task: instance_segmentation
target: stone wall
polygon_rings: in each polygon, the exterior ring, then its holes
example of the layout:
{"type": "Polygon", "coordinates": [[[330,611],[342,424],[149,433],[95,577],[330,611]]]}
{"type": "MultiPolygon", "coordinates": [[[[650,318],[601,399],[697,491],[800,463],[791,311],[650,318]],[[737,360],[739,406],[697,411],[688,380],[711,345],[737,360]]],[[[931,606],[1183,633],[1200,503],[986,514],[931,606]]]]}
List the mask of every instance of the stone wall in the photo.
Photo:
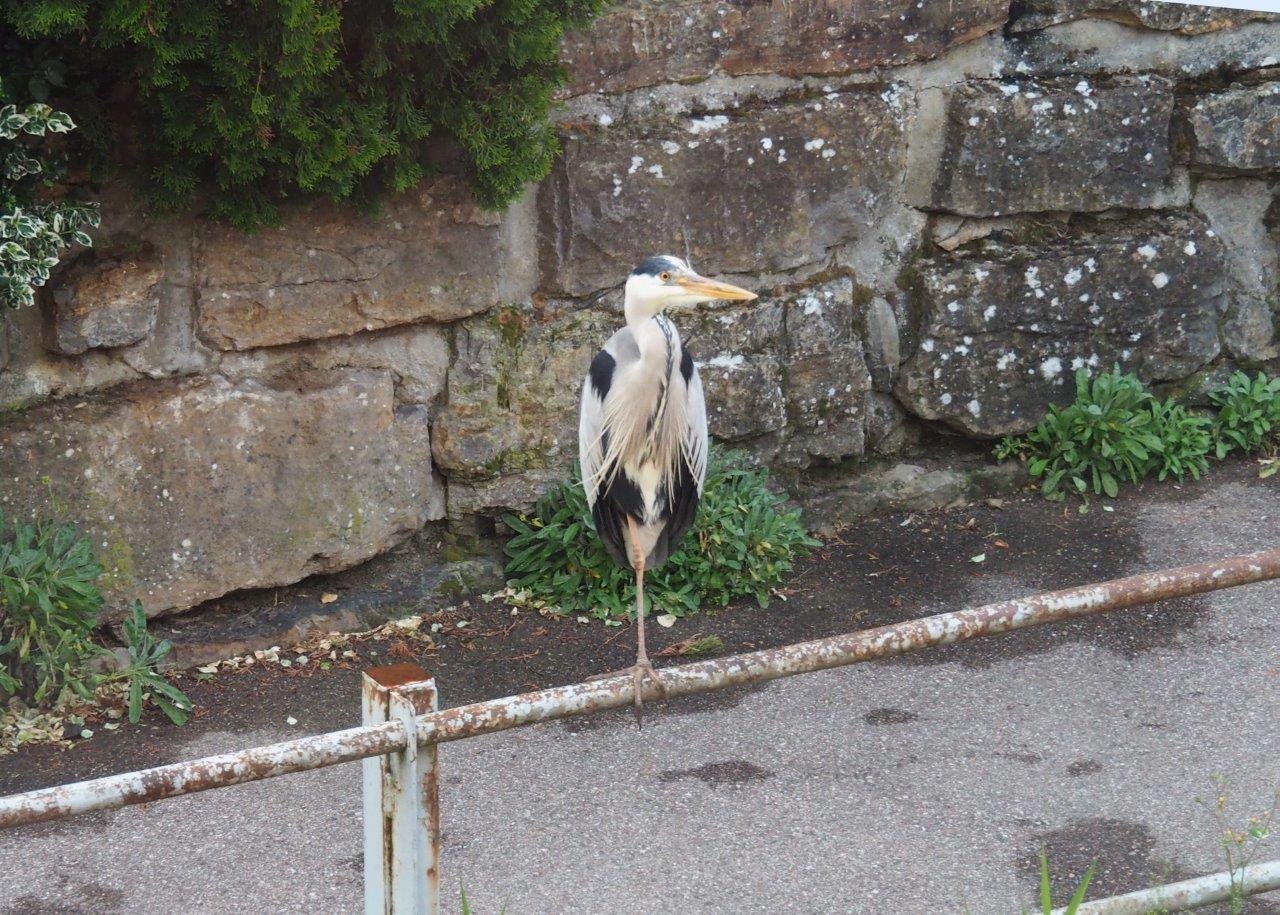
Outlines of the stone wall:
{"type": "Polygon", "coordinates": [[[97,246],[62,272],[38,308],[9,314],[0,345],[0,503],[8,513],[77,517],[101,544],[115,607],[138,596],[152,614],[179,610],[236,589],[276,585],[353,565],[390,548],[431,522],[469,533],[563,478],[575,455],[578,382],[592,354],[620,321],[619,283],[642,256],[669,251],[763,294],[751,307],[709,308],[679,319],[706,381],[713,433],[768,462],[821,525],[903,498],[955,498],[965,484],[945,467],[958,446],[1029,428],[1051,402],[1069,398],[1073,368],[1121,365],[1152,381],[1192,391],[1236,365],[1276,364],[1280,263],[1280,21],[1257,14],[1124,0],[1003,0],[625,1],[564,46],[570,81],[558,118],[565,151],[550,177],[502,215],[481,212],[447,174],[388,204],[376,219],[317,205],[251,238],[202,219],[148,220],[120,192],[107,192],[97,246]]]}

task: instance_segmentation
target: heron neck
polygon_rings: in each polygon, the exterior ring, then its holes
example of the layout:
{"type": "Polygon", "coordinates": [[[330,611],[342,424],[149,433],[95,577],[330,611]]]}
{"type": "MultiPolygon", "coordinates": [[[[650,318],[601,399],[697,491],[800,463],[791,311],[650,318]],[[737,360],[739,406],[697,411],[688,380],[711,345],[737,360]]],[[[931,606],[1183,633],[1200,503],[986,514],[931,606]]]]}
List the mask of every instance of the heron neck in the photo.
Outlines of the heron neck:
{"type": "Polygon", "coordinates": [[[670,352],[675,329],[670,320],[665,317],[661,308],[656,308],[653,302],[633,294],[629,285],[624,295],[624,314],[627,325],[643,357],[655,360],[661,360],[667,358],[670,352]]]}
{"type": "Polygon", "coordinates": [[[650,309],[644,307],[629,294],[624,300],[624,315],[627,326],[634,332],[638,332],[654,315],[650,309]]]}
{"type": "Polygon", "coordinates": [[[635,311],[628,310],[626,316],[627,324],[641,352],[657,355],[665,351],[668,347],[674,328],[669,319],[660,313],[655,314],[645,312],[642,308],[635,311]]]}

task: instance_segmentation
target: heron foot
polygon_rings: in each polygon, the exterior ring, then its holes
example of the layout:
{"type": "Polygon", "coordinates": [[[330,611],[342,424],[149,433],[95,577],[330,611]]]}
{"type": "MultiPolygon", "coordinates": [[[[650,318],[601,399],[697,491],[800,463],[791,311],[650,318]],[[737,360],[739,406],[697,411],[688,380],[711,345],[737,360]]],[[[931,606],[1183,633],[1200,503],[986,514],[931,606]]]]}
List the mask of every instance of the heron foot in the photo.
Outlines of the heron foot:
{"type": "Polygon", "coordinates": [[[652,682],[652,688],[660,699],[667,696],[667,687],[661,676],[648,659],[637,659],[636,664],[629,668],[593,675],[586,678],[587,683],[615,677],[630,676],[633,682],[634,700],[634,710],[638,727],[643,727],[643,715],[645,680],[652,682]]]}
{"type": "Polygon", "coordinates": [[[643,728],[644,679],[651,680],[660,698],[666,698],[668,688],[647,658],[640,658],[631,669],[634,694],[634,712],[638,729],[643,728]]]}

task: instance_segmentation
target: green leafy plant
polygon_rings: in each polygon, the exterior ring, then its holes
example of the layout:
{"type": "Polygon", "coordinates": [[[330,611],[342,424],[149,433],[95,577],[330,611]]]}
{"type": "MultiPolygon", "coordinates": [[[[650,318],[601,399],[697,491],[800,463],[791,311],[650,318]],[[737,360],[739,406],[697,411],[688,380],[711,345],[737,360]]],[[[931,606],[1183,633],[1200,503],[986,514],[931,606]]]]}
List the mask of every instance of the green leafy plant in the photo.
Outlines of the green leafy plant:
{"type": "Polygon", "coordinates": [[[1231,451],[1238,450],[1246,454],[1256,452],[1274,443],[1280,434],[1280,378],[1271,379],[1262,371],[1252,378],[1238,370],[1231,376],[1226,385],[1210,393],[1209,398],[1219,411],[1212,428],[1215,452],[1220,460],[1231,451]]]}
{"type": "MultiPolygon", "coordinates": [[[[646,575],[646,594],[655,606],[676,617],[695,612],[702,606],[723,606],[738,597],[752,596],[764,608],[800,556],[819,543],[806,534],[797,512],[783,510],[782,499],[769,489],[766,471],[747,468],[742,455],[713,446],[698,520],[664,567],[646,575]]],[[[505,520],[515,535],[506,544],[509,600],[558,612],[586,614],[601,619],[626,620],[634,608],[634,574],[611,560],[596,535],[581,484],[576,477],[540,500],[531,515],[508,515],[505,520]]]]}
{"type": "Polygon", "coordinates": [[[48,281],[51,269],[59,263],[64,250],[74,245],[92,245],[85,228],[99,225],[97,207],[54,198],[44,184],[54,173],[38,144],[49,134],[66,134],[76,127],[68,115],[39,102],[20,107],[8,99],[4,86],[0,81],[0,304],[13,308],[34,304],[35,289],[48,281]]]}
{"type": "Polygon", "coordinates": [[[1160,443],[1160,447],[1153,455],[1154,467],[1158,480],[1163,481],[1170,476],[1180,479],[1188,475],[1197,480],[1208,468],[1208,457],[1212,444],[1213,419],[1192,413],[1184,406],[1170,399],[1165,401],[1153,400],[1151,406],[1153,417],[1153,431],[1160,443]]]}
{"type": "Polygon", "coordinates": [[[1196,479],[1207,469],[1214,423],[1173,400],[1162,400],[1151,394],[1133,374],[1122,374],[1118,368],[1091,379],[1083,367],[1075,373],[1076,397],[1067,407],[1051,406],[1045,418],[1023,437],[1006,436],[993,449],[997,459],[1026,458],[1030,475],[1041,480],[1041,493],[1050,500],[1061,500],[1073,492],[1088,501],[1089,494],[1115,497],[1122,483],[1136,483],[1153,473],[1161,480],[1189,476],[1196,479]]]}
{"type": "Polygon", "coordinates": [[[70,524],[57,525],[16,521],[10,535],[0,534],[0,693],[40,705],[54,705],[70,694],[91,703],[102,688],[124,686],[130,721],[139,721],[145,702],[150,700],[176,724],[184,723],[191,708],[191,700],[157,671],[172,649],[168,641],[156,641],[148,632],[142,605],[136,601],[124,625],[127,661],[112,669],[103,663],[112,659],[112,652],[93,639],[104,600],[96,584],[103,570],[93,556],[90,545],[70,524]]]}
{"type": "Polygon", "coordinates": [[[402,191],[415,185],[440,157],[439,140],[448,139],[482,204],[497,208],[547,173],[558,146],[545,114],[564,76],[557,60],[566,29],[587,20],[601,8],[602,0],[286,0],[275,3],[231,4],[189,0],[144,5],[131,0],[10,0],[0,6],[0,26],[17,36],[13,51],[2,59],[3,76],[62,72],[76,109],[92,127],[94,146],[103,157],[139,175],[144,193],[162,207],[187,207],[197,197],[206,198],[213,213],[244,226],[277,219],[280,203],[305,196],[366,200],[381,190],[402,191]]]}
{"type": "Polygon", "coordinates": [[[1026,440],[1020,436],[1006,435],[998,440],[993,450],[994,455],[997,460],[1002,461],[1013,459],[1022,459],[1026,457],[1029,446],[1026,440]]]}
{"type": "MultiPolygon", "coordinates": [[[[1053,909],[1052,897],[1050,885],[1050,872],[1047,854],[1043,847],[1039,851],[1040,871],[1040,903],[1042,915],[1052,915],[1053,909]]],[[[1096,861],[1089,867],[1074,891],[1067,905],[1064,909],[1065,915],[1075,915],[1079,908],[1083,904],[1085,895],[1095,873],[1096,861]]]]}
{"type": "Polygon", "coordinates": [[[1064,409],[1052,405],[1047,416],[1025,438],[1034,456],[1027,467],[1033,477],[1042,478],[1042,493],[1049,499],[1060,500],[1070,491],[1083,495],[1089,492],[1115,497],[1122,481],[1137,483],[1153,466],[1152,455],[1163,447],[1155,429],[1154,398],[1134,376],[1114,370],[1091,379],[1084,368],[1076,372],[1076,399],[1064,409]]]}
{"type": "Polygon", "coordinates": [[[94,559],[88,542],[69,525],[40,525],[20,521],[13,524],[11,537],[0,533],[0,691],[7,695],[17,694],[36,703],[58,699],[65,688],[88,700],[98,684],[89,664],[102,652],[91,638],[103,600],[95,584],[103,570],[94,559]]]}
{"type": "Polygon", "coordinates": [[[181,725],[187,720],[192,707],[189,698],[180,690],[156,671],[171,652],[172,646],[168,640],[156,640],[147,630],[147,621],[141,602],[135,601],[130,615],[122,624],[127,644],[128,662],[110,675],[109,679],[123,681],[128,687],[127,700],[128,717],[131,723],[139,723],[145,702],[149,698],[174,724],[181,725]]]}

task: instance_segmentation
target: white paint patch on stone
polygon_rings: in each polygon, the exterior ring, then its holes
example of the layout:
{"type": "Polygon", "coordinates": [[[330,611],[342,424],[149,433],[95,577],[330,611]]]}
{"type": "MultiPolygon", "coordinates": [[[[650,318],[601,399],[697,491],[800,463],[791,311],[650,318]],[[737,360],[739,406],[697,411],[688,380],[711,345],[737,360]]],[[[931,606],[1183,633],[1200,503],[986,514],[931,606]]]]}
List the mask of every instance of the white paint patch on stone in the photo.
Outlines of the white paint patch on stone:
{"type": "Polygon", "coordinates": [[[723,115],[712,115],[691,119],[685,127],[690,133],[697,134],[702,134],[714,131],[724,127],[729,123],[728,117],[723,115]]]}
{"type": "Polygon", "coordinates": [[[1043,298],[1045,294],[1038,276],[1039,269],[1038,266],[1033,265],[1027,267],[1024,273],[1024,278],[1027,286],[1033,291],[1036,298],[1043,298]]]}
{"type": "Polygon", "coordinates": [[[709,367],[722,368],[728,371],[734,371],[744,366],[745,362],[744,356],[737,354],[720,354],[703,364],[709,367]]]}

